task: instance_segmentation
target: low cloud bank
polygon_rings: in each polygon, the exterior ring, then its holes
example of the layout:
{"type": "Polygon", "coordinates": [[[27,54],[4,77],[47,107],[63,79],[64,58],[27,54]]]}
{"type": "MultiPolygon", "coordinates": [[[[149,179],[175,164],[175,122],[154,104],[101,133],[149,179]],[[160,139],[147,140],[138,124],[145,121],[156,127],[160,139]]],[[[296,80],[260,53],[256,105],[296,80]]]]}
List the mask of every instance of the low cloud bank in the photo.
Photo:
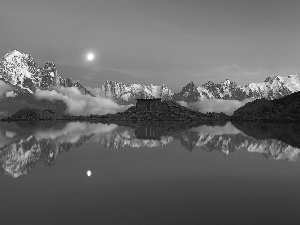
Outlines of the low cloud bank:
{"type": "Polygon", "coordinates": [[[247,103],[253,101],[254,99],[252,98],[250,99],[246,99],[242,101],[234,100],[211,99],[195,102],[189,103],[182,101],[178,101],[179,104],[188,108],[199,111],[203,113],[212,112],[222,112],[227,114],[228,115],[232,115],[235,110],[241,107],[247,103]]]}
{"type": "Polygon", "coordinates": [[[2,81],[0,81],[0,98],[4,96],[7,92],[13,91],[15,89],[10,85],[9,85],[2,81]]]}
{"type": "Polygon", "coordinates": [[[83,115],[96,114],[101,115],[111,113],[115,113],[124,111],[132,105],[126,106],[120,105],[114,102],[110,99],[102,97],[93,97],[89,95],[85,95],[81,94],[79,90],[75,87],[57,87],[52,90],[36,90],[35,96],[39,99],[47,99],[52,101],[55,100],[60,100],[64,101],[67,106],[67,113],[74,115],[83,115]]]}

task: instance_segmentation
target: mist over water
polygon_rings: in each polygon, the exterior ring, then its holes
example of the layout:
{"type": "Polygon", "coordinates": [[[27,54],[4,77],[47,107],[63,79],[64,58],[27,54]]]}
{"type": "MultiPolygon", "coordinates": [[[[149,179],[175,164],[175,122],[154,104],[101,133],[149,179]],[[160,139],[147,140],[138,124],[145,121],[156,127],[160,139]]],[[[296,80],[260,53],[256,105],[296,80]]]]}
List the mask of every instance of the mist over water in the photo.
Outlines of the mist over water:
{"type": "Polygon", "coordinates": [[[66,88],[64,87],[55,87],[54,90],[36,90],[35,95],[38,99],[59,100],[64,101],[67,106],[67,113],[73,115],[83,115],[96,114],[101,115],[111,113],[115,113],[119,112],[124,111],[132,105],[124,106],[116,103],[112,100],[108,98],[96,96],[96,97],[81,94],[77,88],[73,87],[66,88]]]}

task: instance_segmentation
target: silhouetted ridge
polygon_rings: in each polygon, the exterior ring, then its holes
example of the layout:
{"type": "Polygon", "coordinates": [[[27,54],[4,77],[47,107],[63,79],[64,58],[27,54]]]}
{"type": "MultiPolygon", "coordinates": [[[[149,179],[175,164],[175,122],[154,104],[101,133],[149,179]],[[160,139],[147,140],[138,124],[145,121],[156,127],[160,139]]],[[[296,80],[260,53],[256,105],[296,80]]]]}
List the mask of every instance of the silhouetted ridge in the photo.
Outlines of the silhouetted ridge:
{"type": "Polygon", "coordinates": [[[219,120],[229,120],[229,116],[224,113],[208,113],[204,114],[200,112],[192,110],[186,107],[182,106],[175,102],[171,101],[164,101],[160,103],[166,106],[161,108],[164,110],[156,111],[147,110],[145,111],[140,109],[139,107],[133,106],[129,108],[125,111],[121,113],[118,113],[114,115],[110,115],[110,118],[113,118],[115,120],[129,120],[152,121],[166,121],[179,120],[177,121],[186,120],[198,120],[204,122],[219,120]]]}
{"type": "Polygon", "coordinates": [[[253,121],[258,120],[279,121],[283,120],[288,121],[300,121],[300,92],[296,92],[294,93],[279,99],[272,100],[262,99],[258,99],[248,103],[238,109],[233,113],[232,118],[234,120],[248,120],[253,121]]]}

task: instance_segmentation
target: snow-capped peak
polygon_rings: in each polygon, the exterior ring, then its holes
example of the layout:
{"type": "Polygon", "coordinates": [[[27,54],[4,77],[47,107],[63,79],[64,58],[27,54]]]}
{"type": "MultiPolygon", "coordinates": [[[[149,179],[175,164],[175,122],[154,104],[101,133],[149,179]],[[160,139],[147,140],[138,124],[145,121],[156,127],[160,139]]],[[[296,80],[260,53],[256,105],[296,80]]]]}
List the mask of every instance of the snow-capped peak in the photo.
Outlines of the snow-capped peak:
{"type": "Polygon", "coordinates": [[[230,79],[225,79],[222,83],[221,81],[221,85],[224,85],[229,86],[231,84],[236,84],[236,83],[229,80],[230,79]]]}
{"type": "Polygon", "coordinates": [[[28,85],[29,82],[30,84],[35,77],[37,70],[36,65],[31,55],[22,53],[16,50],[15,50],[8,53],[3,57],[2,58],[0,64],[1,68],[0,73],[0,78],[1,78],[13,85],[18,86],[31,92],[34,91],[28,85]]]}
{"type": "Polygon", "coordinates": [[[54,63],[48,61],[43,68],[37,66],[31,55],[29,54],[22,53],[16,50],[8,52],[5,56],[1,58],[0,65],[0,79],[4,80],[5,82],[10,84],[23,90],[26,90],[31,93],[35,92],[38,89],[42,89],[51,87],[56,86],[73,87],[74,86],[78,88],[82,93],[87,94],[91,94],[82,85],[77,82],[73,82],[70,78],[66,79],[62,78],[58,74],[54,63]]]}

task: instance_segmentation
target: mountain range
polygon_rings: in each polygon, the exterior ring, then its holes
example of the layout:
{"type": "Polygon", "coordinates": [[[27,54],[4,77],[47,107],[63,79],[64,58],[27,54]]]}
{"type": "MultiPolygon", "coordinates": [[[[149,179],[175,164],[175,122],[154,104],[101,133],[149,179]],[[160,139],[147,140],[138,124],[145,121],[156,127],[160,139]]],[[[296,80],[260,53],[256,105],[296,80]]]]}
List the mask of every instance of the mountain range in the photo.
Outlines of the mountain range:
{"type": "Polygon", "coordinates": [[[175,93],[164,85],[160,86],[150,85],[133,84],[126,86],[125,84],[112,81],[107,81],[101,86],[102,94],[107,97],[114,99],[117,102],[121,104],[135,103],[135,98],[162,98],[163,100],[167,100],[191,102],[195,102],[203,100],[212,99],[235,100],[243,100],[249,98],[254,98],[277,99],[288,95],[292,93],[300,91],[300,74],[298,74],[285,77],[277,76],[271,76],[265,79],[265,81],[261,83],[252,83],[245,86],[239,86],[234,82],[227,79],[219,84],[216,84],[210,81],[201,86],[197,87],[193,81],[185,85],[179,93],[175,93]]]}
{"type": "MultiPolygon", "coordinates": [[[[161,98],[165,100],[192,102],[210,99],[237,100],[242,100],[248,98],[256,98],[277,99],[295,92],[300,91],[300,74],[290,75],[286,77],[278,76],[268,76],[263,83],[252,83],[245,86],[238,85],[234,82],[227,79],[219,84],[216,84],[210,81],[200,86],[196,86],[193,81],[184,86],[180,92],[175,93],[166,86],[135,84],[128,85],[112,81],[107,81],[102,85],[98,89],[103,97],[108,97],[120,104],[134,104],[136,98],[161,98]]],[[[6,54],[0,61],[0,80],[12,86],[16,89],[6,93],[5,97],[10,99],[18,95],[34,93],[38,89],[44,90],[59,87],[75,87],[79,89],[82,94],[94,96],[100,93],[93,92],[93,88],[86,87],[78,82],[74,81],[70,78],[63,78],[59,76],[56,68],[54,62],[47,62],[44,67],[38,67],[31,55],[22,53],[15,50],[6,54]]]]}

